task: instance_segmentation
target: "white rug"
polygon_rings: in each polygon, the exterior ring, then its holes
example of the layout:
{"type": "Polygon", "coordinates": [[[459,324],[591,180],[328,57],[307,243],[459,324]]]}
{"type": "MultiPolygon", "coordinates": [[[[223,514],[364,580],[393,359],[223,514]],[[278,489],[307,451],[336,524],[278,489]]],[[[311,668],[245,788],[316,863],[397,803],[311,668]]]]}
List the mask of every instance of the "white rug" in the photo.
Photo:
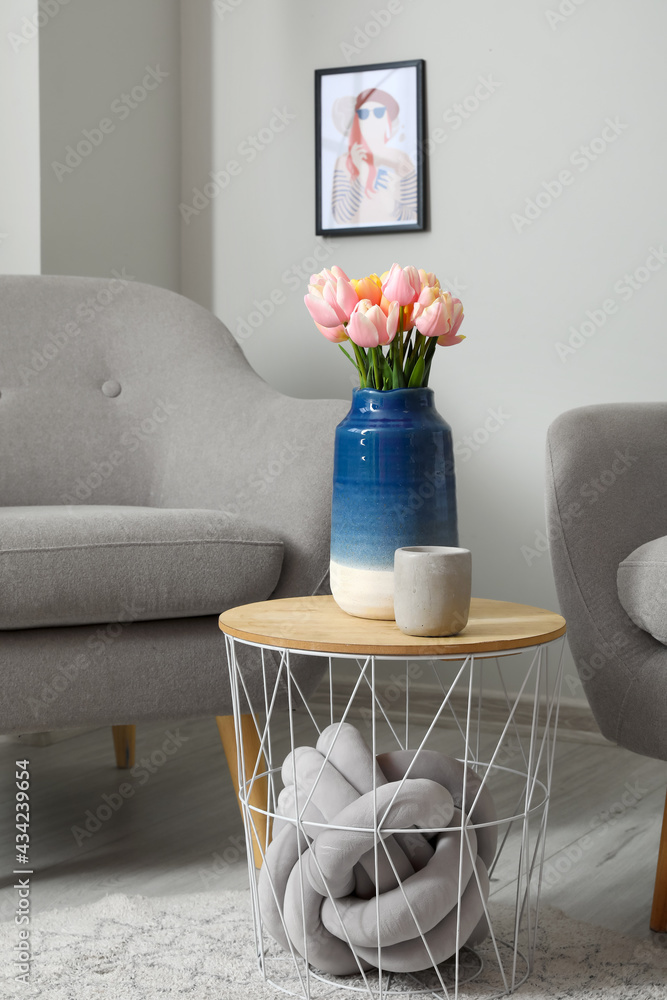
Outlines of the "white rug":
{"type": "MultiPolygon", "coordinates": [[[[112,895],[90,905],[35,914],[32,925],[32,976],[28,987],[14,981],[12,950],[19,940],[15,923],[0,923],[0,997],[62,1000],[259,1000],[286,995],[263,984],[256,970],[248,896],[244,891],[155,898],[112,895]]],[[[572,920],[556,909],[543,908],[535,970],[531,978],[516,994],[522,1000],[661,1000],[667,996],[667,942],[664,934],[653,941],[638,941],[572,920]]],[[[477,996],[473,983],[459,991],[462,999],[477,996]]],[[[332,997],[362,997],[359,993],[332,991],[332,997]]]]}

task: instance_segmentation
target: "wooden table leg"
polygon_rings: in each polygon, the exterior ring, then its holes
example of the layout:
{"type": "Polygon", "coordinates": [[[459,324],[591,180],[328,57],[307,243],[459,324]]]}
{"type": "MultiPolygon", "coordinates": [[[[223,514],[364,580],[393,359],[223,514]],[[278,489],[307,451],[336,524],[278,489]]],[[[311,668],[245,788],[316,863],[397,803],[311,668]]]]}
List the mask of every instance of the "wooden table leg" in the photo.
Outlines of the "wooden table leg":
{"type": "Polygon", "coordinates": [[[135,762],[136,725],[132,724],[116,725],[112,726],[112,731],[117,767],[121,769],[127,769],[133,767],[135,762]]]}
{"type": "Polygon", "coordinates": [[[653,901],[650,926],[653,931],[661,933],[667,933],[667,797],[666,797],[661,834],[653,901]]]}
{"type": "MultiPolygon", "coordinates": [[[[251,714],[243,714],[239,719],[242,741],[242,752],[247,782],[251,778],[258,760],[257,772],[261,773],[267,770],[264,757],[260,750],[260,738],[251,714]]],[[[236,794],[238,799],[239,782],[236,731],[233,716],[216,716],[217,724],[236,794]]],[[[270,841],[270,819],[261,813],[251,810],[251,815],[257,835],[253,834],[253,850],[256,868],[261,868],[263,861],[263,855],[270,841]]],[[[268,779],[264,777],[255,779],[248,800],[249,804],[263,810],[268,808],[268,779]]],[[[239,807],[242,811],[240,800],[239,807]]]]}

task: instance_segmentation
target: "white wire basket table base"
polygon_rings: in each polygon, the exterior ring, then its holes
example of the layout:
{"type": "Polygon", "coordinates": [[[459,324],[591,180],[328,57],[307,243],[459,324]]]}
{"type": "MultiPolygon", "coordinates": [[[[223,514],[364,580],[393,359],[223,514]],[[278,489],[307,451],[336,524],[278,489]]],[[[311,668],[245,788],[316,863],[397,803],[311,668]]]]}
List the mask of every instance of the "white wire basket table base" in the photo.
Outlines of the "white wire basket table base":
{"type": "MultiPolygon", "coordinates": [[[[245,826],[253,922],[259,972],[280,993],[309,1000],[346,996],[382,1000],[396,997],[489,998],[510,994],[526,981],[532,971],[538,925],[541,883],[561,682],[563,634],[531,646],[462,653],[400,656],[308,650],[308,656],[324,657],[325,673],[315,694],[305,698],[295,661],[305,650],[225,634],[238,749],[239,795],[245,826]],[[263,893],[255,863],[258,854],[263,864],[271,844],[272,824],[282,824],[282,838],[294,837],[298,857],[323,824],[306,820],[310,798],[303,796],[290,821],[277,808],[285,784],[284,760],[295,762],[297,747],[312,747],[329,731],[335,743],[341,725],[354,724],[368,746],[372,760],[400,751],[412,751],[417,759],[432,750],[462,764],[463,800],[459,817],[440,826],[418,827],[423,837],[435,837],[444,832],[459,837],[460,849],[452,878],[458,882],[458,904],[454,915],[456,948],[448,959],[438,962],[417,917],[387,847],[392,838],[414,834],[414,826],[390,826],[373,778],[373,811],[369,826],[328,824],[328,829],[366,834],[378,874],[380,863],[392,865],[401,895],[414,920],[412,934],[422,942],[433,964],[418,971],[387,970],[383,961],[384,945],[378,930],[375,962],[365,963],[340,922],[358,967],[343,976],[321,971],[309,952],[304,879],[299,875],[304,934],[301,944],[285,933],[282,946],[268,930],[267,898],[287,930],[277,878],[265,864],[263,893]],[[489,821],[475,822],[475,804],[490,792],[496,807],[497,845],[482,874],[469,874],[477,843],[489,821]],[[488,930],[485,939],[468,945],[460,925],[466,864],[471,886],[476,878],[488,930]],[[264,683],[260,695],[250,699],[246,674],[238,661],[239,643],[260,648],[264,683]],[[244,760],[240,717],[249,710],[257,728],[262,749],[255,763],[244,760]],[[511,694],[505,682],[507,657],[520,656],[521,682],[511,694]],[[484,692],[494,689],[493,731],[486,722],[484,692]],[[265,789],[266,806],[257,803],[256,788],[265,789]],[[430,711],[424,714],[424,691],[428,692],[430,711]]],[[[320,871],[331,908],[338,913],[340,901],[320,871]]],[[[410,776],[409,771],[397,784],[392,804],[410,776]]],[[[377,928],[381,927],[380,895],[376,892],[377,928]]]]}

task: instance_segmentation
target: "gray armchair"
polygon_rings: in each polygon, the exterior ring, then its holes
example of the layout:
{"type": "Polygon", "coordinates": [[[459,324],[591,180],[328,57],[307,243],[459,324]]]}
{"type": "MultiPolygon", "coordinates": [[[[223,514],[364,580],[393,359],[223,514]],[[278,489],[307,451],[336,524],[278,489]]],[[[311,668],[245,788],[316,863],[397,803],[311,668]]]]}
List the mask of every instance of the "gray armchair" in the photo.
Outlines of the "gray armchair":
{"type": "MultiPolygon", "coordinates": [[[[561,609],[568,622],[568,639],[586,695],[601,731],[608,739],[639,754],[667,761],[667,647],[632,622],[619,600],[617,588],[618,565],[644,543],[667,535],[667,403],[588,406],[565,413],[554,422],[548,432],[547,467],[547,516],[553,568],[561,609]]],[[[652,930],[667,932],[667,806],[666,802],[651,920],[652,930]]]]}
{"type": "MultiPolygon", "coordinates": [[[[334,428],[349,407],[343,402],[287,398],[259,379],[226,327],[207,311],[179,295],[118,277],[108,280],[65,277],[0,277],[0,733],[24,733],[87,725],[113,725],[119,766],[132,766],[134,723],[218,715],[228,757],[234,761],[233,728],[224,722],[231,710],[225,646],[215,618],[223,609],[249,601],[314,593],[327,581],[334,428]]],[[[321,669],[304,655],[298,668],[304,693],[316,686],[321,669]]],[[[251,697],[261,682],[259,656],[246,663],[251,697]]]]}

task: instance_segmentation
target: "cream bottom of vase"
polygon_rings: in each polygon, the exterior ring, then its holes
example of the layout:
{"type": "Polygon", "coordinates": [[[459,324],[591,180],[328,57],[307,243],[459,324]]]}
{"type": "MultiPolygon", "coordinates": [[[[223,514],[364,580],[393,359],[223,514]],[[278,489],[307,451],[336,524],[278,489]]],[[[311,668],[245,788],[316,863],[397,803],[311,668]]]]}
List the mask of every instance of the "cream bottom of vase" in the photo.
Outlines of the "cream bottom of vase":
{"type": "Polygon", "coordinates": [[[376,570],[347,566],[331,560],[330,565],[330,583],[333,597],[340,608],[349,614],[357,617],[382,620],[394,620],[394,574],[393,570],[376,570]]]}

